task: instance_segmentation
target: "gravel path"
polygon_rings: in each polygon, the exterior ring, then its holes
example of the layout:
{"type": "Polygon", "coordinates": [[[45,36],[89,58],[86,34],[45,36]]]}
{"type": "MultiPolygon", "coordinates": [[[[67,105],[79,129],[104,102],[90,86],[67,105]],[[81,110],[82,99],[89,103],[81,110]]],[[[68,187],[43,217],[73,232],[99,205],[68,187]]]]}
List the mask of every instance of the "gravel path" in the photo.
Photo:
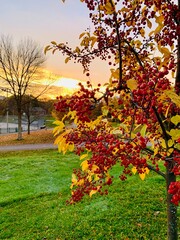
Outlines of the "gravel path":
{"type": "Polygon", "coordinates": [[[57,145],[51,144],[24,144],[20,145],[12,145],[4,146],[0,146],[0,151],[13,151],[28,150],[33,150],[48,149],[57,149],[57,145]]]}

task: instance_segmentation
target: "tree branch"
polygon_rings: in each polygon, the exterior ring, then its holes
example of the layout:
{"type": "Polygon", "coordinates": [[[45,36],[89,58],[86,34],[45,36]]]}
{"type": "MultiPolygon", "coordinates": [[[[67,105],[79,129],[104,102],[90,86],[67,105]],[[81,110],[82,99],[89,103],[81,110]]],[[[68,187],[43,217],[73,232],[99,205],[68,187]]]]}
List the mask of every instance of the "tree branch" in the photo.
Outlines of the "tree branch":
{"type": "Polygon", "coordinates": [[[164,178],[166,179],[166,174],[165,174],[162,172],[158,170],[155,170],[157,169],[152,166],[148,164],[147,166],[148,168],[149,169],[155,172],[159,175],[160,175],[164,178]]]}

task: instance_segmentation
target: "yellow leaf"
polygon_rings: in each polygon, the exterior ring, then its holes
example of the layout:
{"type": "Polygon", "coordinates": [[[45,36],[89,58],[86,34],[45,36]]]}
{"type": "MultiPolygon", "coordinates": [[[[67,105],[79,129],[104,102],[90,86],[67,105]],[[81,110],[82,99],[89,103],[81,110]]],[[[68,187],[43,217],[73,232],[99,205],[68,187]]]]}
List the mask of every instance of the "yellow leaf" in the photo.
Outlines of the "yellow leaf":
{"type": "Polygon", "coordinates": [[[53,133],[55,136],[61,132],[63,131],[61,130],[63,130],[65,126],[63,122],[58,120],[57,120],[53,122],[55,125],[59,125],[57,126],[53,129],[53,133]]]}
{"type": "Polygon", "coordinates": [[[51,41],[51,44],[56,45],[58,44],[54,41],[51,41]]]}
{"type": "Polygon", "coordinates": [[[124,7],[119,11],[122,12],[129,12],[130,10],[128,8],[124,7]]]}
{"type": "MultiPolygon", "coordinates": [[[[162,30],[163,26],[164,25],[158,25],[157,27],[153,32],[154,34],[156,34],[160,32],[162,30]]],[[[150,34],[149,35],[150,37],[150,34]]],[[[152,33],[152,32],[151,32],[151,33],[152,33]]]]}
{"type": "Polygon", "coordinates": [[[172,105],[169,105],[166,110],[165,117],[167,118],[169,110],[171,106],[172,105]]]}
{"type": "Polygon", "coordinates": [[[84,32],[80,34],[79,39],[80,39],[87,33],[85,32],[84,32]]]}
{"type": "Polygon", "coordinates": [[[117,135],[122,134],[122,131],[118,129],[120,128],[115,128],[109,133],[115,134],[113,135],[117,135]]]}
{"type": "Polygon", "coordinates": [[[72,58],[68,57],[65,59],[65,63],[69,63],[67,62],[72,58]]]}
{"type": "Polygon", "coordinates": [[[164,20],[164,16],[162,15],[158,16],[155,16],[156,20],[156,23],[160,24],[158,25],[163,25],[164,20]]]}
{"type": "Polygon", "coordinates": [[[150,171],[149,168],[145,168],[145,173],[148,174],[149,174],[150,171]]]}
{"type": "Polygon", "coordinates": [[[118,118],[121,122],[122,116],[122,114],[119,114],[118,117],[118,118]]]}
{"type": "Polygon", "coordinates": [[[146,19],[147,23],[147,25],[151,30],[152,25],[151,21],[148,19],[146,19]]]}
{"type": "Polygon", "coordinates": [[[137,170],[138,169],[134,166],[131,171],[134,173],[132,174],[136,174],[137,170]]]}
{"type": "Polygon", "coordinates": [[[132,139],[136,137],[136,134],[133,132],[131,132],[131,137],[132,139]]]}
{"type": "Polygon", "coordinates": [[[140,176],[141,180],[144,180],[146,175],[145,173],[139,173],[139,178],[140,176]]]}
{"type": "Polygon", "coordinates": [[[98,181],[100,179],[97,173],[96,175],[95,173],[94,177],[94,181],[98,181]]]}
{"type": "Polygon", "coordinates": [[[76,48],[74,51],[74,52],[79,54],[80,53],[80,49],[81,48],[77,47],[76,48]]]}
{"type": "Polygon", "coordinates": [[[60,136],[59,136],[55,139],[54,144],[58,144],[57,145],[61,142],[63,137],[62,136],[61,134],[60,136]]]}
{"type": "Polygon", "coordinates": [[[141,36],[144,37],[145,35],[145,30],[142,28],[140,31],[141,36]]]}
{"type": "Polygon", "coordinates": [[[71,153],[72,152],[74,151],[74,143],[72,142],[70,143],[68,143],[68,149],[71,153]]]}
{"type": "Polygon", "coordinates": [[[135,42],[134,40],[134,43],[136,47],[136,48],[140,48],[142,44],[140,40],[136,40],[135,42]]]}
{"type": "Polygon", "coordinates": [[[89,194],[90,197],[93,197],[91,196],[97,192],[97,190],[91,190],[89,194]]]}
{"type": "Polygon", "coordinates": [[[175,115],[177,116],[173,116],[171,119],[171,122],[176,125],[179,123],[180,123],[180,115],[175,115]]]}
{"type": "Polygon", "coordinates": [[[58,125],[59,128],[64,128],[65,126],[63,122],[58,120],[57,120],[53,122],[53,124],[58,125]]]}
{"type": "Polygon", "coordinates": [[[97,41],[97,38],[93,36],[93,37],[90,38],[91,42],[91,46],[92,48],[97,41]]]}
{"type": "Polygon", "coordinates": [[[97,125],[99,125],[99,122],[100,124],[102,120],[102,116],[99,116],[96,120],[89,122],[91,123],[86,123],[89,124],[90,129],[94,130],[97,125]]]}
{"type": "Polygon", "coordinates": [[[149,36],[153,35],[154,33],[154,31],[151,31],[149,34],[149,36]]]}
{"type": "Polygon", "coordinates": [[[110,0],[112,1],[107,1],[107,2],[104,7],[106,12],[106,14],[110,14],[110,15],[114,13],[115,9],[114,1],[110,0]]]}
{"type": "Polygon", "coordinates": [[[161,47],[161,53],[165,54],[163,55],[169,57],[171,54],[168,48],[164,47],[161,47]]]}
{"type": "Polygon", "coordinates": [[[78,182],[78,186],[82,186],[84,183],[84,179],[80,179],[78,182]]]}
{"type": "Polygon", "coordinates": [[[131,79],[127,81],[127,85],[130,90],[132,91],[136,89],[137,89],[137,83],[135,79],[131,79]]]}
{"type": "Polygon", "coordinates": [[[167,156],[170,156],[174,150],[174,148],[170,148],[169,150],[168,148],[167,156]]]}
{"type": "Polygon", "coordinates": [[[49,45],[47,46],[46,46],[44,50],[44,54],[48,53],[46,52],[53,48],[49,47],[51,46],[49,45]]]}
{"type": "Polygon", "coordinates": [[[76,117],[76,111],[70,111],[69,113],[68,111],[67,117],[71,117],[71,121],[72,120],[76,117]]]}
{"type": "Polygon", "coordinates": [[[161,139],[161,146],[164,148],[168,147],[166,145],[166,141],[163,139],[161,139]]]}
{"type": "Polygon", "coordinates": [[[109,180],[110,178],[111,180],[111,177],[108,171],[106,174],[106,176],[105,181],[108,182],[109,180]]]}
{"type": "Polygon", "coordinates": [[[127,24],[126,25],[129,27],[133,24],[131,23],[133,22],[129,21],[125,23],[127,24]]]}
{"type": "Polygon", "coordinates": [[[172,101],[173,102],[178,106],[176,107],[180,107],[180,96],[179,96],[172,90],[169,90],[165,91],[166,96],[170,98],[172,101]]]}
{"type": "Polygon", "coordinates": [[[171,139],[169,139],[168,142],[168,147],[172,147],[174,143],[175,142],[171,139]]]}
{"type": "Polygon", "coordinates": [[[88,170],[89,166],[88,164],[88,160],[83,161],[81,164],[83,172],[84,171],[88,170]]]}
{"type": "Polygon", "coordinates": [[[91,171],[94,172],[98,169],[100,168],[98,166],[94,164],[92,167],[91,171]]]}
{"type": "Polygon", "coordinates": [[[110,69],[111,71],[111,77],[115,79],[119,79],[119,69],[114,70],[116,69],[110,69]]]}
{"type": "Polygon", "coordinates": [[[156,156],[157,155],[159,151],[159,147],[155,147],[154,150],[154,156],[156,156]]]}
{"type": "Polygon", "coordinates": [[[67,130],[66,132],[61,133],[61,135],[56,138],[54,144],[57,144],[58,145],[58,149],[60,153],[61,152],[64,154],[70,149],[68,148],[73,149],[71,148],[73,147],[68,145],[72,142],[67,143],[69,142],[66,142],[67,135],[70,131],[71,130],[67,130]]]}
{"type": "Polygon", "coordinates": [[[88,157],[88,154],[84,154],[80,156],[80,160],[84,159],[84,158],[88,157]]]}
{"type": "Polygon", "coordinates": [[[119,148],[114,148],[113,152],[112,153],[113,155],[117,155],[116,154],[119,150],[119,148]]]}
{"type": "Polygon", "coordinates": [[[72,183],[77,183],[77,178],[75,174],[73,172],[72,177],[72,183]]]}

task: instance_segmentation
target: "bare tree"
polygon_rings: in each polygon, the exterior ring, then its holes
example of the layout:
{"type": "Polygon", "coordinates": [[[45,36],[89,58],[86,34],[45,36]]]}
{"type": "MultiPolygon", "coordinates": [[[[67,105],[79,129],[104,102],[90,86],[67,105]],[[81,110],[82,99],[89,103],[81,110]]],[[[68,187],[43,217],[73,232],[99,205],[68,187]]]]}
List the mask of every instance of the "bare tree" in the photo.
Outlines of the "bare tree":
{"type": "Polygon", "coordinates": [[[14,45],[11,37],[7,36],[1,35],[0,40],[0,77],[4,85],[8,86],[11,90],[13,94],[17,106],[18,118],[18,140],[22,140],[22,131],[21,127],[22,123],[22,100],[27,91],[30,87],[32,81],[38,78],[38,73],[42,65],[46,60],[44,55],[43,50],[37,43],[32,40],[28,38],[20,41],[18,45],[14,45]]]}

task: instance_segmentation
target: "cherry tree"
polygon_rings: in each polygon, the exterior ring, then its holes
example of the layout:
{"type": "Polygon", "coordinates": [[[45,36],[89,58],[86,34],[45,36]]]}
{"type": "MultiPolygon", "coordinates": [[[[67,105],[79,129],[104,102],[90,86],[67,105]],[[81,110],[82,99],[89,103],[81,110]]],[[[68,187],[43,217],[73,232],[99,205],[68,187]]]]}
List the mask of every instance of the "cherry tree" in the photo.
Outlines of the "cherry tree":
{"type": "Polygon", "coordinates": [[[88,30],[80,34],[80,45],[73,49],[66,44],[53,42],[45,48],[45,52],[50,50],[54,52],[59,51],[66,56],[65,62],[72,60],[83,65],[84,72],[88,77],[90,74],[89,67],[94,58],[99,58],[103,61],[108,61],[110,68],[110,75],[109,82],[102,87],[100,83],[94,88],[89,80],[86,87],[79,83],[80,90],[71,97],[58,97],[58,101],[55,105],[56,110],[65,113],[62,121],[57,120],[54,132],[57,136],[56,141],[61,152],[73,151],[80,156],[81,168],[74,171],[72,175],[72,196],[69,203],[80,201],[86,195],[91,196],[96,193],[107,194],[106,186],[111,185],[114,177],[110,175],[110,171],[114,165],[119,164],[123,170],[119,173],[119,177],[122,181],[126,180],[127,176],[137,172],[143,181],[149,171],[153,171],[163,177],[166,182],[167,190],[167,206],[168,240],[178,240],[177,225],[177,206],[180,200],[180,182],[177,178],[180,173],[180,80],[180,3],[172,0],[87,0],[81,0],[87,7],[94,27],[93,31],[88,30]],[[104,102],[101,113],[95,120],[91,113],[100,101],[104,102]],[[66,129],[65,122],[68,119],[74,120],[76,127],[72,129],[66,129]],[[112,119],[118,122],[116,128],[112,124],[112,119]],[[111,99],[115,99],[117,104],[111,104],[111,99]]]}

